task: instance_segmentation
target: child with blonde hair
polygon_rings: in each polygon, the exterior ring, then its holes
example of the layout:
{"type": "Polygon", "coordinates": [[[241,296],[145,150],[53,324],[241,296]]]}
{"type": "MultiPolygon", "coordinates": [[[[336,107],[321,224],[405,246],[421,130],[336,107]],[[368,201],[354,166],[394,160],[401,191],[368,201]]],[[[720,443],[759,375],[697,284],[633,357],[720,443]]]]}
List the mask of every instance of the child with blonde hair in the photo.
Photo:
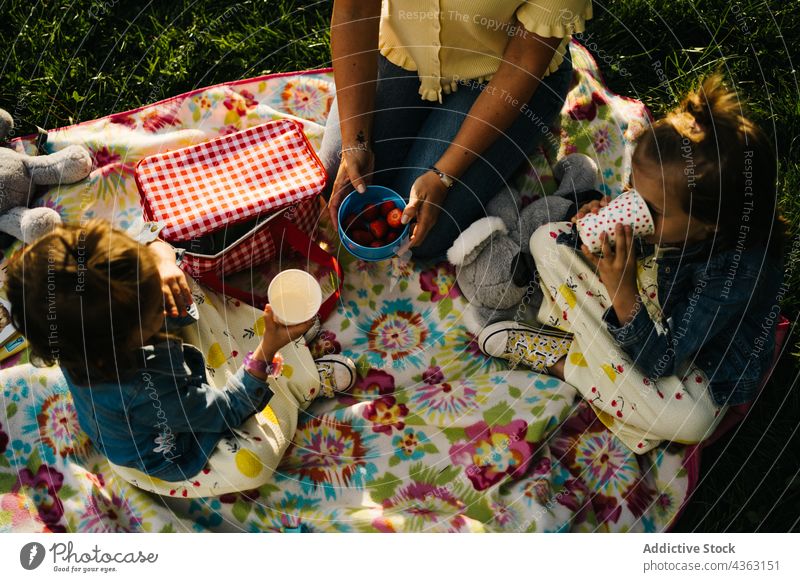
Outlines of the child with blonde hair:
{"type": "MultiPolygon", "coordinates": [[[[760,129],[745,116],[737,96],[725,87],[719,75],[708,78],[663,119],[654,123],[639,139],[633,155],[630,184],[646,202],[655,221],[655,234],[635,241],[630,227],[616,226],[614,248],[604,232],[600,257],[581,244],[572,223],[552,223],[537,230],[530,242],[545,297],[538,321],[559,330],[533,328],[517,322],[502,322],[484,328],[479,339],[483,352],[553,374],[575,386],[613,433],[638,454],[648,451],[664,440],[695,444],[711,434],[728,406],[752,401],[772,361],[781,288],[784,227],[777,211],[776,166],[770,143],[760,129]]],[[[584,206],[574,220],[608,203],[607,199],[584,206]]]]}
{"type": "MultiPolygon", "coordinates": [[[[186,314],[193,301],[184,275],[176,266],[175,250],[159,239],[144,245],[99,219],[82,226],[63,226],[36,241],[9,263],[6,285],[14,326],[28,338],[33,357],[49,365],[58,364],[64,372],[82,428],[120,476],[138,486],[160,494],[187,497],[210,496],[258,488],[270,478],[295,433],[299,410],[305,409],[314,398],[350,389],[356,380],[354,364],[343,356],[330,355],[314,361],[302,338],[314,321],[287,327],[276,322],[269,305],[263,310],[263,333],[257,345],[219,389],[208,381],[206,360],[198,348],[165,331],[165,318],[173,323],[186,314]]],[[[259,313],[253,308],[252,321],[256,321],[259,313]]]]}

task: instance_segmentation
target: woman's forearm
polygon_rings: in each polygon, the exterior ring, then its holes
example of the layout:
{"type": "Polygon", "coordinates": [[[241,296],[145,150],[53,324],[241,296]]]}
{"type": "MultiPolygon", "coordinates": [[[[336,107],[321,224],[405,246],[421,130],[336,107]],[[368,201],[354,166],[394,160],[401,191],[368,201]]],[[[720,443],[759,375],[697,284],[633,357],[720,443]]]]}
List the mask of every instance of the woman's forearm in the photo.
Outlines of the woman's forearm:
{"type": "Polygon", "coordinates": [[[453,177],[460,177],[479,156],[491,146],[498,137],[510,127],[526,106],[537,89],[561,40],[560,38],[546,38],[527,32],[511,38],[503,55],[503,62],[470,110],[455,138],[436,165],[439,170],[453,177]]]}
{"type": "Polygon", "coordinates": [[[380,0],[337,0],[334,4],[331,26],[331,38],[332,56],[343,147],[352,147],[362,145],[366,147],[370,142],[372,130],[372,113],[374,106],[377,73],[378,39],[381,4],[380,0]]]}

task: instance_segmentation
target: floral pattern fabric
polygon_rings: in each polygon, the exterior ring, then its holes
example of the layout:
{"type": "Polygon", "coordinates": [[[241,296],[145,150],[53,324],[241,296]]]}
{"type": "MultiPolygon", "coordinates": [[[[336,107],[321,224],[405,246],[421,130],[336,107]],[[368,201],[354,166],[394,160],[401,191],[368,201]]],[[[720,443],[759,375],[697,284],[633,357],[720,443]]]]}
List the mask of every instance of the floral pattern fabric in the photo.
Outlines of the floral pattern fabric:
{"type": "MultiPolygon", "coordinates": [[[[105,460],[81,432],[65,381],[58,370],[29,366],[24,354],[3,362],[0,372],[0,531],[454,531],[658,531],[666,529],[690,490],[686,446],[661,446],[640,457],[631,453],[601,422],[570,385],[537,373],[509,370],[503,361],[484,358],[462,321],[466,303],[455,284],[455,273],[447,263],[424,269],[398,258],[382,263],[363,263],[340,251],[346,279],[340,304],[310,348],[314,354],[343,353],[358,363],[359,381],[352,393],[316,403],[302,416],[292,444],[271,482],[257,490],[205,499],[161,499],[136,489],[114,476],[105,460]]],[[[65,221],[104,216],[123,229],[142,218],[133,167],[144,156],[280,118],[299,118],[313,144],[318,146],[335,92],[330,72],[310,72],[253,79],[211,87],[132,111],[51,132],[47,147],[54,150],[76,142],[89,147],[96,165],[86,182],[50,188],[36,203],[56,209],[65,221]]],[[[649,123],[643,104],[615,96],[603,86],[595,64],[584,49],[572,44],[576,79],[553,137],[534,158],[534,169],[519,177],[518,185],[528,201],[549,193],[556,187],[549,166],[560,156],[578,150],[594,157],[603,171],[602,191],[618,195],[629,168],[632,138],[649,123]]],[[[327,224],[319,237],[336,252],[336,241],[327,224]]],[[[5,251],[6,258],[21,250],[18,243],[5,251]]],[[[207,337],[209,347],[223,340],[207,337]]]]}

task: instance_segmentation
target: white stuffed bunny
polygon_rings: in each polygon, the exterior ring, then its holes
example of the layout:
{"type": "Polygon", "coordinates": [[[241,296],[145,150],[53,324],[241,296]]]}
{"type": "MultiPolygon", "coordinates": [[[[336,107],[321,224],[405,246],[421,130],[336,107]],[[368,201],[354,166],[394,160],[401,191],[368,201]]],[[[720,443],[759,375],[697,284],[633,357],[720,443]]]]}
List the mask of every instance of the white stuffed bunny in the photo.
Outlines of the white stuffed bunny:
{"type": "MultiPolygon", "coordinates": [[[[32,242],[61,223],[60,215],[54,209],[43,207],[29,208],[37,185],[51,185],[76,182],[86,177],[91,172],[92,162],[90,154],[84,147],[72,145],[52,154],[37,156],[31,156],[14,150],[9,147],[0,147],[0,231],[27,243],[32,242]]],[[[0,109],[0,141],[4,140],[14,127],[13,118],[4,110],[0,109]]]]}

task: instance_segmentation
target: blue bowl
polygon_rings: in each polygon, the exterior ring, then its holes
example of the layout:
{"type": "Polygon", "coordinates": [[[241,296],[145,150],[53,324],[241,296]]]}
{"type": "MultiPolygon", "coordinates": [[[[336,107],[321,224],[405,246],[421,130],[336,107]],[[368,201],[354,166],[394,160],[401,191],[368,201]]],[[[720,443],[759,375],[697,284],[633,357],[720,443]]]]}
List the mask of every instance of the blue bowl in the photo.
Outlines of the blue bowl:
{"type": "Polygon", "coordinates": [[[367,189],[365,193],[361,194],[356,191],[350,193],[341,204],[338,211],[338,233],[344,247],[353,255],[361,260],[374,262],[388,259],[397,254],[397,250],[407,241],[409,236],[410,224],[406,224],[397,239],[382,247],[366,247],[359,244],[348,237],[343,226],[345,217],[352,214],[359,215],[368,204],[380,204],[387,201],[393,201],[400,210],[404,210],[406,203],[399,194],[389,188],[371,185],[367,189]]]}

